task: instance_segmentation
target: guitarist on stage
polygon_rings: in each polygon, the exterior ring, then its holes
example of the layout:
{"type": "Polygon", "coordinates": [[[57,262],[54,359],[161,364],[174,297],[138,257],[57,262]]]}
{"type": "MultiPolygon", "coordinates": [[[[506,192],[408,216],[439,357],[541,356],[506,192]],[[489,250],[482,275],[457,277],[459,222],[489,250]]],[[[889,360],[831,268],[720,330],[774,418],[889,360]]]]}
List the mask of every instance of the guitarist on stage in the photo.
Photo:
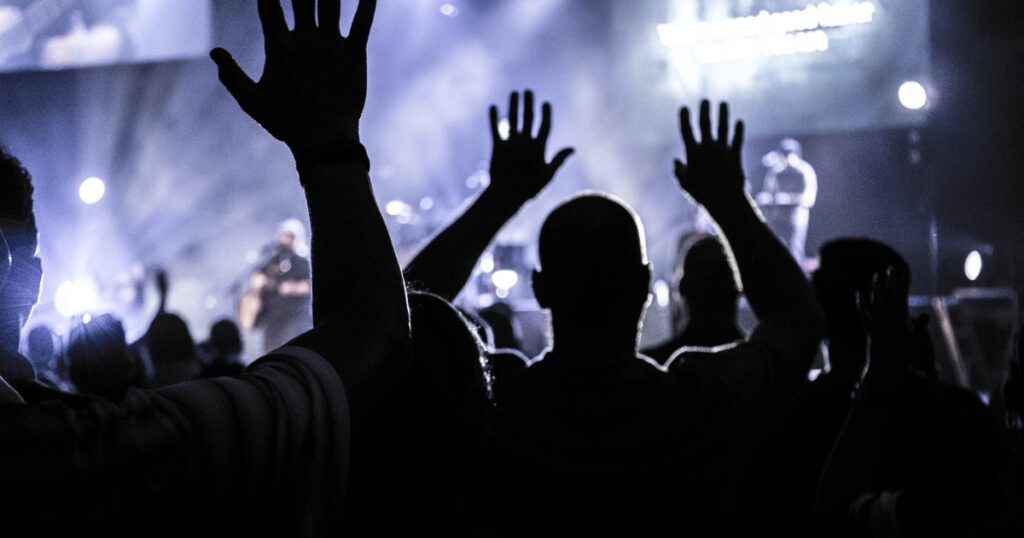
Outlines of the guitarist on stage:
{"type": "Polygon", "coordinates": [[[298,242],[304,237],[305,231],[301,223],[293,219],[284,222],[279,225],[275,249],[272,256],[250,277],[250,289],[242,296],[239,306],[240,325],[245,329],[264,328],[264,351],[268,352],[281,347],[291,339],[312,328],[311,291],[311,269],[309,260],[297,252],[298,242]]]}

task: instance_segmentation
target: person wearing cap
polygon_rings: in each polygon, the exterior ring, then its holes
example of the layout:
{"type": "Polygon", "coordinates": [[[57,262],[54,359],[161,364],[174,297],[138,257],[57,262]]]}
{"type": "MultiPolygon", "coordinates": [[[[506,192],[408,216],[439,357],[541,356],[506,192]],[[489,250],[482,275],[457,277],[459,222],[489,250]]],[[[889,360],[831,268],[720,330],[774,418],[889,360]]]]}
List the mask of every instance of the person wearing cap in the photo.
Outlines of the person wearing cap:
{"type": "Polygon", "coordinates": [[[279,224],[273,254],[252,276],[250,295],[258,295],[258,312],[252,321],[243,318],[243,326],[248,329],[263,328],[264,351],[268,352],[283,346],[288,340],[313,327],[311,300],[311,265],[304,253],[309,251],[305,243],[305,227],[296,219],[289,219],[279,224]]]}
{"type": "Polygon", "coordinates": [[[810,211],[815,205],[818,192],[818,183],[816,174],[812,166],[802,158],[802,145],[795,139],[787,138],[780,141],[777,149],[767,154],[763,159],[763,164],[768,167],[761,192],[757,194],[756,200],[768,225],[783,242],[801,265],[805,264],[806,256],[805,252],[809,221],[810,211]]]}

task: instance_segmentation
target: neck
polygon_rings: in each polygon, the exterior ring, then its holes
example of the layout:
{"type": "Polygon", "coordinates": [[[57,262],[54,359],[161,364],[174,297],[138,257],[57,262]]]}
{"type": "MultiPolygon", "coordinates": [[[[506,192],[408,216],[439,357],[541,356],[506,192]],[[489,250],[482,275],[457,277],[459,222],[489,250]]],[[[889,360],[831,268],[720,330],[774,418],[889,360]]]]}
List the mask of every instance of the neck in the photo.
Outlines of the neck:
{"type": "Polygon", "coordinates": [[[637,356],[639,320],[631,324],[612,323],[591,320],[580,322],[573,319],[563,320],[552,314],[553,344],[550,354],[569,361],[608,362],[637,356]]]}
{"type": "Polygon", "coordinates": [[[740,332],[736,323],[736,316],[721,316],[691,315],[686,325],[685,330],[690,331],[715,332],[715,333],[728,332],[740,332]]]}

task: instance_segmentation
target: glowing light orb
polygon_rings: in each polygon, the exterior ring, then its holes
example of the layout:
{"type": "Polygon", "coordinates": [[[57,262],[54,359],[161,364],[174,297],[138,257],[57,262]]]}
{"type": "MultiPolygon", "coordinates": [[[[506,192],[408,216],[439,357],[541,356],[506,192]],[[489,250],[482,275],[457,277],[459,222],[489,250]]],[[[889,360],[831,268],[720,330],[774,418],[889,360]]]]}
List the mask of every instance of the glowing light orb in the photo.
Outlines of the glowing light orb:
{"type": "Polygon", "coordinates": [[[104,197],[106,189],[104,181],[97,177],[91,177],[86,179],[80,184],[79,191],[79,197],[85,204],[90,205],[96,204],[104,197]]]}
{"type": "Polygon", "coordinates": [[[965,259],[964,272],[967,279],[973,282],[979,278],[983,268],[983,258],[979,251],[971,251],[965,259]]]}
{"type": "Polygon", "coordinates": [[[904,83],[899,87],[898,95],[900,102],[904,107],[910,110],[919,110],[925,107],[928,102],[928,98],[927,91],[923,85],[915,81],[909,81],[904,83]]]}

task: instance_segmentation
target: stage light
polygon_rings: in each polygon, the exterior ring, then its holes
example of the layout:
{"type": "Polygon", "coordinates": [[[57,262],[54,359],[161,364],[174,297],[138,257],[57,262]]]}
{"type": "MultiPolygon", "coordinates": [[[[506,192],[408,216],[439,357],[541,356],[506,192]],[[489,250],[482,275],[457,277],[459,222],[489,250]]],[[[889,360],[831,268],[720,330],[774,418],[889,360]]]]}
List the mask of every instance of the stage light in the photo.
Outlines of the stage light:
{"type": "Polygon", "coordinates": [[[397,200],[392,200],[385,205],[385,210],[388,215],[393,216],[409,215],[411,212],[411,207],[403,201],[397,200]]]}
{"type": "Polygon", "coordinates": [[[492,273],[495,268],[495,263],[493,253],[487,252],[481,257],[480,266],[481,270],[485,273],[492,273]]]}
{"type": "Polygon", "coordinates": [[[503,140],[509,137],[511,131],[511,127],[509,119],[504,118],[499,121],[498,128],[499,134],[503,140]]]}
{"type": "Polygon", "coordinates": [[[103,180],[97,177],[89,177],[80,184],[79,191],[80,198],[85,204],[92,205],[100,201],[105,194],[105,184],[103,180]]]}
{"type": "Polygon", "coordinates": [[[59,286],[54,299],[55,307],[59,314],[65,317],[70,317],[88,312],[98,307],[100,302],[98,289],[96,283],[91,279],[80,279],[73,281],[66,281],[59,286]]]}
{"type": "Polygon", "coordinates": [[[983,259],[981,253],[976,250],[969,253],[965,260],[964,267],[964,272],[967,279],[973,282],[979,278],[983,269],[983,259]]]}
{"type": "Polygon", "coordinates": [[[658,280],[654,286],[654,293],[658,306],[663,307],[669,306],[671,293],[671,289],[667,282],[663,280],[658,280]]]}
{"type": "Polygon", "coordinates": [[[434,202],[433,198],[429,197],[425,197],[420,200],[419,205],[422,210],[427,211],[434,207],[434,202]]]}
{"type": "Polygon", "coordinates": [[[921,83],[914,81],[907,81],[901,85],[898,92],[898,95],[901,105],[910,110],[919,110],[925,107],[928,102],[928,98],[927,91],[921,83]]]}
{"type": "Polygon", "coordinates": [[[84,314],[82,317],[82,323],[86,325],[90,324],[92,320],[92,316],[89,314],[84,314]]]}
{"type": "Polygon", "coordinates": [[[458,8],[454,5],[450,3],[444,3],[440,8],[440,12],[444,15],[448,17],[454,17],[458,16],[459,12],[458,8]]]}
{"type": "Polygon", "coordinates": [[[506,291],[511,289],[517,285],[519,281],[519,277],[518,273],[512,270],[497,270],[491,276],[492,282],[499,291],[504,290],[506,291]]]}

